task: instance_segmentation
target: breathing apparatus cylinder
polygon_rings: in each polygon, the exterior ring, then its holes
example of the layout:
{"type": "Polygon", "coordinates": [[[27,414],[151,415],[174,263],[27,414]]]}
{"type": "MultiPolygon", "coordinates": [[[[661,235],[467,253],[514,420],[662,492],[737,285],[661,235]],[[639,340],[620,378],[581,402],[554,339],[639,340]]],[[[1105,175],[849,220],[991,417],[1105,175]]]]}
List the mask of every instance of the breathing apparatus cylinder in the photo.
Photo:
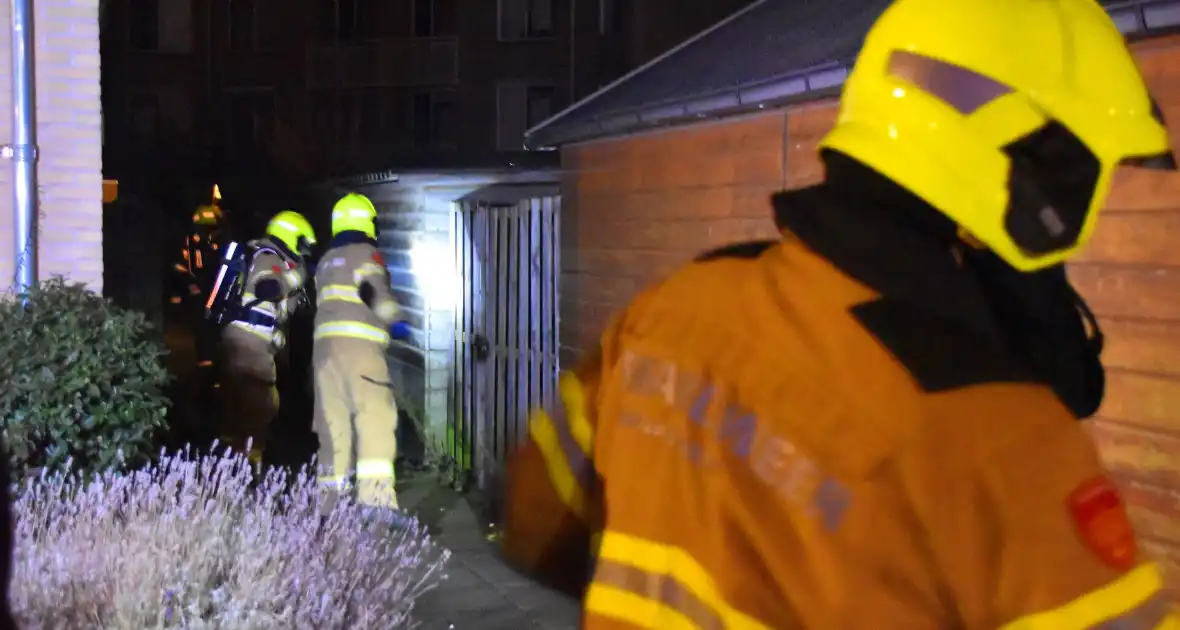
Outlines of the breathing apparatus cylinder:
{"type": "Polygon", "coordinates": [[[218,325],[227,324],[235,319],[241,307],[241,297],[249,264],[249,246],[231,240],[226,247],[213,286],[206,304],[206,319],[218,325]]]}

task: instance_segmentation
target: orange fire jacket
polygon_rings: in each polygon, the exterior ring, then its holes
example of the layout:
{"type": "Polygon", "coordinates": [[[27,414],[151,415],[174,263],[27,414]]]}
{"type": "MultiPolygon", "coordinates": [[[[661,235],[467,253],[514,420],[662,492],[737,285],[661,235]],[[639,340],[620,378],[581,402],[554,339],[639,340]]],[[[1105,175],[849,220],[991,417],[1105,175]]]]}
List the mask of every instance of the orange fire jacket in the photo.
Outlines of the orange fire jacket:
{"type": "Polygon", "coordinates": [[[583,598],[584,629],[682,629],[1071,630],[1106,627],[1180,630],[1161,594],[1160,568],[1139,552],[1121,500],[1084,429],[1047,386],[1021,376],[975,315],[976,295],[946,252],[925,252],[894,224],[874,225],[862,243],[822,239],[852,217],[821,188],[791,199],[782,242],[746,245],[688,266],[644,293],[612,322],[592,356],[560,380],[561,405],[531,418],[529,438],[510,463],[502,553],[514,564],[583,598]],[[862,244],[891,241],[890,256],[865,256],[862,244]]]}

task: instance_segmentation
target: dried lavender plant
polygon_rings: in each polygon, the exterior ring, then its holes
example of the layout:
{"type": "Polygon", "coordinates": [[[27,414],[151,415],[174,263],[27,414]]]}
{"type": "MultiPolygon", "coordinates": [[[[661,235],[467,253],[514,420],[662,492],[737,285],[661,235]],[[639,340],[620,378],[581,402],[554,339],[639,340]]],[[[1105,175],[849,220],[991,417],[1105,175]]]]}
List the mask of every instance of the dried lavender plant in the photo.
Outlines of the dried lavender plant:
{"type": "Polygon", "coordinates": [[[141,630],[173,628],[192,630],[356,630],[418,627],[411,615],[415,601],[442,579],[449,553],[434,544],[418,524],[396,533],[366,517],[362,508],[345,499],[338,500],[322,524],[314,471],[306,469],[295,475],[273,470],[254,487],[251,465],[242,456],[195,456],[187,452],[172,456],[163,454],[154,466],[132,473],[109,472],[86,479],[74,472],[33,478],[19,490],[14,510],[18,520],[11,599],[21,627],[30,630],[141,630]]]}

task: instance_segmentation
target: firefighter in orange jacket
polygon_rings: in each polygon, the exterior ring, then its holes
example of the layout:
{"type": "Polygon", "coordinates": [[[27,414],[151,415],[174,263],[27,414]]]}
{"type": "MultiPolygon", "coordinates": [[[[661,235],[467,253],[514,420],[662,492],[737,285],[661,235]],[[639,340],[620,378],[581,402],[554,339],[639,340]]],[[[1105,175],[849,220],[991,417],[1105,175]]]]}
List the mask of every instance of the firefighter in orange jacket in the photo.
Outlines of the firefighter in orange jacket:
{"type": "Polygon", "coordinates": [[[316,405],[313,424],[320,441],[318,460],[323,469],[319,482],[328,492],[355,491],[356,501],[391,519],[392,525],[404,524],[404,517],[398,510],[395,480],[397,409],[385,352],[391,341],[390,331],[400,310],[392,294],[388,270],[376,246],[376,209],[368,197],[354,193],[343,196],[334,206],[332,216],[332,240],[316,271],[317,301],[313,353],[316,405]]]}
{"type": "Polygon", "coordinates": [[[1079,419],[1094,412],[1102,393],[1097,332],[1061,268],[1087,241],[1119,165],[1175,169],[1166,130],[1119,32],[1095,0],[897,0],[875,23],[844,89],[838,122],[820,144],[828,175],[822,184],[774,196],[781,240],[734,245],[704,256],[643,293],[613,321],[590,359],[559,380],[560,406],[532,418],[528,440],[511,462],[502,550],[513,563],[584,598],[584,628],[631,628],[1075,630],[1086,628],[1180,629],[1161,592],[1160,568],[1139,550],[1122,502],[1079,419]]]}
{"type": "Polygon", "coordinates": [[[227,445],[240,452],[251,442],[249,457],[255,463],[261,462],[269,426],[280,410],[275,355],[286,345],[285,326],[290,316],[302,303],[300,298],[306,277],[306,260],[316,242],[313,228],[304,216],[290,209],[275,215],[267,225],[265,237],[250,243],[252,254],[244,281],[239,315],[225,328],[222,339],[223,365],[222,389],[225,406],[219,438],[227,445]]]}

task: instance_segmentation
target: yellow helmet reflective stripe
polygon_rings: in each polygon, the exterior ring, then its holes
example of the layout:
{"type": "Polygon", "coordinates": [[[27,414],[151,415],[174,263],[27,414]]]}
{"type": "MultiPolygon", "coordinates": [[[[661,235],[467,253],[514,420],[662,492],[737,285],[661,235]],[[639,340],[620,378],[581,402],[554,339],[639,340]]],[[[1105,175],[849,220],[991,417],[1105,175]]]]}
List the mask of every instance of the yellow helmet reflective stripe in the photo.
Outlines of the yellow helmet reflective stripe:
{"type": "Polygon", "coordinates": [[[376,237],[375,221],[377,214],[374,204],[365,196],[357,193],[351,193],[344,196],[334,205],[332,213],[332,236],[348,231],[356,231],[361,232],[372,238],[376,237]]]}
{"type": "Polygon", "coordinates": [[[269,222],[266,228],[266,234],[285,245],[293,254],[306,254],[309,247],[316,245],[316,238],[310,222],[300,213],[290,210],[285,210],[275,215],[269,222]]]}
{"type": "Polygon", "coordinates": [[[217,207],[210,204],[205,206],[200,206],[194,213],[192,217],[192,222],[197,225],[216,225],[221,220],[221,210],[217,207]]]}
{"type": "Polygon", "coordinates": [[[1124,39],[1096,0],[896,0],[873,25],[844,90],[836,126],[820,143],[821,148],[842,152],[868,165],[923,198],[1015,268],[1030,271],[1066,261],[1088,241],[1118,165],[1133,159],[1169,154],[1168,134],[1124,39]]]}

